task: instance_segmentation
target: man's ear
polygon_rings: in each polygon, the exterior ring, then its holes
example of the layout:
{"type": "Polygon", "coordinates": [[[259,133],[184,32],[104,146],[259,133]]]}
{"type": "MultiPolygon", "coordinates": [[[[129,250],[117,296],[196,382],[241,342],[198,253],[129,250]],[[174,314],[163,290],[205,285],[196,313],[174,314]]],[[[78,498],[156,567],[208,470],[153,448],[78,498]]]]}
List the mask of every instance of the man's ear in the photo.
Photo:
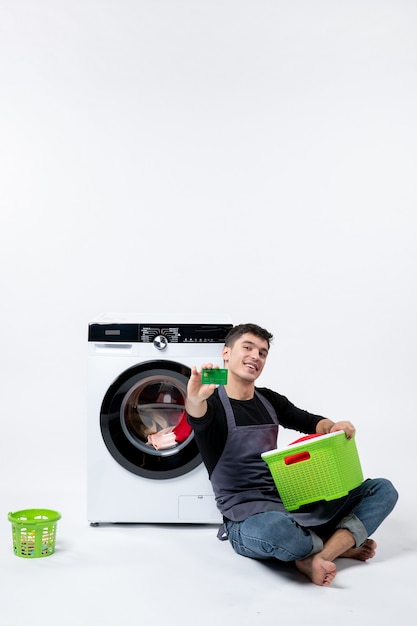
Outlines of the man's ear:
{"type": "Polygon", "coordinates": [[[228,346],[224,346],[222,352],[222,357],[224,361],[227,361],[229,356],[230,348],[228,346]]]}

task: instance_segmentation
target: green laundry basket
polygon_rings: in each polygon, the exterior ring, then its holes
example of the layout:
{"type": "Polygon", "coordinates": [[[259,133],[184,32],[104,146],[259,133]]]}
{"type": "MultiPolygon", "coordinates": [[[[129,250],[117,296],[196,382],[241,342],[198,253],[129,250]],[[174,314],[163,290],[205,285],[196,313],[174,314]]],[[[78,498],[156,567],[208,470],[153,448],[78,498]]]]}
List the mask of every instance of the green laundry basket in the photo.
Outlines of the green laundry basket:
{"type": "Polygon", "coordinates": [[[47,509],[27,509],[8,514],[8,518],[12,525],[13,550],[16,555],[25,558],[31,558],[44,557],[53,554],[55,550],[56,530],[58,520],[61,518],[61,514],[55,511],[47,509]]]}
{"type": "Polygon", "coordinates": [[[280,450],[272,450],[265,452],[261,455],[268,466],[285,508],[289,511],[297,510],[303,505],[323,500],[333,500],[346,495],[353,489],[363,483],[363,475],[354,438],[347,439],[343,430],[325,435],[302,438],[280,450]]]}

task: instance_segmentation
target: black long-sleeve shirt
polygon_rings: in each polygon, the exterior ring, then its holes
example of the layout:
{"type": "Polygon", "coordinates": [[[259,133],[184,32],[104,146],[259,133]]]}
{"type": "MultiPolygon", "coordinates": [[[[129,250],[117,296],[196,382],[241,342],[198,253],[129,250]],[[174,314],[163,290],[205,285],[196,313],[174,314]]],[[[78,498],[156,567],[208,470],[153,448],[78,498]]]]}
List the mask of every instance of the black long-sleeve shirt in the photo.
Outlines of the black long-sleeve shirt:
{"type": "MultiPolygon", "coordinates": [[[[197,418],[187,415],[188,420],[193,429],[195,438],[204,463],[210,476],[216,465],[223,451],[227,437],[227,423],[224,409],[216,389],[214,393],[207,401],[208,406],[206,414],[202,418],[197,418]]],[[[315,434],[318,421],[326,418],[319,415],[313,414],[297,407],[284,396],[266,388],[256,388],[271,404],[276,412],[280,426],[298,431],[307,434],[315,434]]],[[[237,426],[259,425],[273,422],[262,402],[255,395],[253,399],[243,401],[230,399],[231,404],[237,426]]]]}

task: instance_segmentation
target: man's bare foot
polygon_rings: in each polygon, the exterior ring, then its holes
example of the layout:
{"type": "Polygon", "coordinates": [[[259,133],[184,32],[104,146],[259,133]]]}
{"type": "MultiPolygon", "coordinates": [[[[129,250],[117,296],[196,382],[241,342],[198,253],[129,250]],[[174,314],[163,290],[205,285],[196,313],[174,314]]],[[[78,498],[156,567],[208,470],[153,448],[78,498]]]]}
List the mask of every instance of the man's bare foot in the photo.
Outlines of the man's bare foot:
{"type": "Polygon", "coordinates": [[[356,548],[351,548],[339,556],[346,558],[351,558],[363,561],[365,561],[375,556],[376,550],[377,545],[375,541],[371,539],[367,539],[363,545],[356,548]]]}
{"type": "Polygon", "coordinates": [[[295,561],[296,568],[310,578],[311,581],[316,584],[322,586],[327,586],[331,584],[336,575],[336,566],[332,561],[328,561],[316,554],[305,559],[295,561]]]}

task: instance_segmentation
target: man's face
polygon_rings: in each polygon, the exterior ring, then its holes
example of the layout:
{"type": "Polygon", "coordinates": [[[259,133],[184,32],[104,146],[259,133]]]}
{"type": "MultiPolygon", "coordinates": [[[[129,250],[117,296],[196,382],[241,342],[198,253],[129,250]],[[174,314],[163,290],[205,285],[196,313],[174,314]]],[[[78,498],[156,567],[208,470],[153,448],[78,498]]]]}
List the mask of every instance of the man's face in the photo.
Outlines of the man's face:
{"type": "Polygon", "coordinates": [[[268,342],[250,333],[246,333],[237,339],[232,346],[225,346],[222,353],[225,364],[228,369],[230,374],[239,378],[247,382],[253,382],[259,377],[263,370],[268,353],[268,342]]]}

